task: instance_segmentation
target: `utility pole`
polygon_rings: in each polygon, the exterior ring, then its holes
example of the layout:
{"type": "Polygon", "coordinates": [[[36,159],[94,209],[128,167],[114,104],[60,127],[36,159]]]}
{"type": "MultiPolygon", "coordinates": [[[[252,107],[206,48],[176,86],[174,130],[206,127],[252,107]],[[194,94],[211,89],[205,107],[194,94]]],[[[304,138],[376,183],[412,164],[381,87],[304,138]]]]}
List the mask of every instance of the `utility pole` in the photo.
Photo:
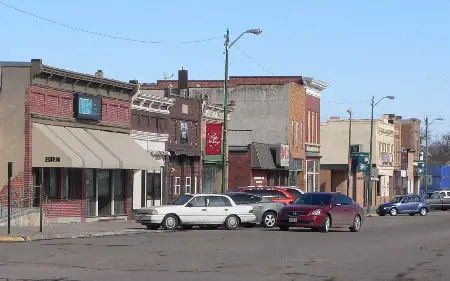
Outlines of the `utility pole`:
{"type": "Polygon", "coordinates": [[[222,146],[222,191],[224,194],[227,190],[226,185],[227,177],[227,140],[228,106],[228,61],[229,39],[229,30],[228,28],[225,37],[225,66],[224,89],[224,94],[223,107],[224,111],[223,116],[223,128],[222,139],[223,137],[222,146]]]}
{"type": "Polygon", "coordinates": [[[424,161],[425,159],[424,179],[425,183],[424,184],[425,190],[425,194],[427,193],[428,187],[428,128],[429,124],[428,121],[428,117],[426,117],[425,120],[425,157],[424,161]]]}
{"type": "Polygon", "coordinates": [[[367,185],[368,201],[367,199],[368,204],[367,213],[371,213],[372,195],[372,184],[371,177],[372,163],[373,143],[373,125],[374,105],[375,107],[374,100],[374,96],[372,96],[371,103],[371,112],[370,131],[370,135],[369,148],[370,146],[369,155],[369,163],[367,177],[367,185]]]}
{"type": "Polygon", "coordinates": [[[347,196],[349,196],[350,192],[350,187],[351,169],[351,138],[352,120],[352,113],[351,109],[347,110],[347,111],[349,114],[349,137],[348,146],[349,144],[348,151],[348,163],[347,168],[348,172],[347,177],[347,196]]]}

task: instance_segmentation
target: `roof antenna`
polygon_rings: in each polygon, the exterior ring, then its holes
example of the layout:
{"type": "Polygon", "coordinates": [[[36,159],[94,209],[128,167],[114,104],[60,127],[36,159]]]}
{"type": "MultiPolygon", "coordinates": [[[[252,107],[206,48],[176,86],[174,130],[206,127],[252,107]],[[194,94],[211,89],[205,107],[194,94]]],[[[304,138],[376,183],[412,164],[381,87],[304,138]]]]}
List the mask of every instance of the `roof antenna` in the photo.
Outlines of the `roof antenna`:
{"type": "Polygon", "coordinates": [[[170,75],[166,72],[163,72],[164,80],[168,80],[174,76],[174,74],[172,74],[169,76],[170,75]]]}

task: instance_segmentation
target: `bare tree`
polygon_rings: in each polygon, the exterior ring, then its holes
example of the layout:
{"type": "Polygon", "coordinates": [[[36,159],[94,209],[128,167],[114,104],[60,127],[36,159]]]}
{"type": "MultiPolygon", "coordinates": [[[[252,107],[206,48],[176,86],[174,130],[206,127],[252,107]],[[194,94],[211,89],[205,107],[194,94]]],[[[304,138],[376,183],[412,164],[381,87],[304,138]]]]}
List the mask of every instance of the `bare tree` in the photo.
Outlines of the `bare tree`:
{"type": "Polygon", "coordinates": [[[429,152],[431,155],[431,163],[437,165],[444,165],[448,162],[450,161],[450,132],[447,132],[437,137],[433,138],[433,142],[429,142],[429,152]]]}

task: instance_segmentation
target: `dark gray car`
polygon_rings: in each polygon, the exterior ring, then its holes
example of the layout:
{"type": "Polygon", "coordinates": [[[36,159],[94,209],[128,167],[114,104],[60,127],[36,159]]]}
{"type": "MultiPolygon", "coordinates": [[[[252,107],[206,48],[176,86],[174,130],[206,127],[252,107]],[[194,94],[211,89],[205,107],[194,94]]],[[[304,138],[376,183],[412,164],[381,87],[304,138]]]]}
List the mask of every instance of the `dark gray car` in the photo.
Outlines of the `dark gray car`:
{"type": "Polygon", "coordinates": [[[269,198],[265,198],[246,193],[240,192],[234,192],[226,194],[230,196],[237,205],[249,205],[253,206],[254,214],[257,217],[253,224],[248,225],[246,226],[251,226],[254,224],[260,224],[266,228],[271,228],[275,226],[279,212],[285,204],[283,203],[274,202],[269,198]]]}
{"type": "Polygon", "coordinates": [[[436,210],[440,210],[445,211],[449,209],[450,209],[450,198],[447,198],[442,194],[438,192],[435,192],[431,197],[430,199],[427,199],[427,202],[430,208],[431,209],[436,210]]]}

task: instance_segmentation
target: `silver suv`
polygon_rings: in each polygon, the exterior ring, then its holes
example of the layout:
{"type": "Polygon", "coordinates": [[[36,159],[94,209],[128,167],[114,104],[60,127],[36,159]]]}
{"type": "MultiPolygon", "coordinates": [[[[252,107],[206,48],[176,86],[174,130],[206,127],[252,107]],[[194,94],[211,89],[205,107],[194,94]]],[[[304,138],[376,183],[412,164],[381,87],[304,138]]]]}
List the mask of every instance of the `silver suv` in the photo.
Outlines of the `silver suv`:
{"type": "Polygon", "coordinates": [[[276,224],[277,218],[280,210],[286,204],[282,203],[274,202],[269,198],[265,198],[242,192],[232,192],[226,194],[232,198],[234,202],[238,205],[249,205],[253,206],[253,211],[256,218],[255,222],[248,224],[242,226],[246,227],[251,227],[255,224],[260,224],[266,228],[273,228],[276,224]]]}

